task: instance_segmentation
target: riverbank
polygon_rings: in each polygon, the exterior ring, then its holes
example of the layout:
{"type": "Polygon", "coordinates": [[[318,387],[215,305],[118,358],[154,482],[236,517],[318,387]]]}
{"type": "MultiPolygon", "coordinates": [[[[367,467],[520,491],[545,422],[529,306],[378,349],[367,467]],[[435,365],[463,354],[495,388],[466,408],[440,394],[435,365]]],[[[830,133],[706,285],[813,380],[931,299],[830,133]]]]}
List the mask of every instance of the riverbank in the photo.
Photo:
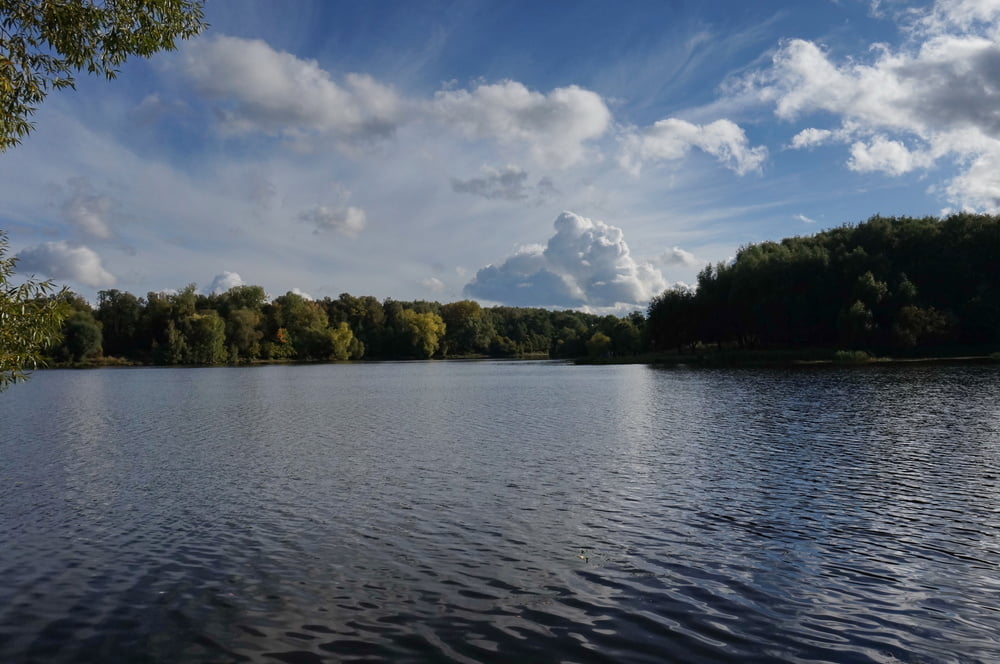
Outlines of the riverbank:
{"type": "Polygon", "coordinates": [[[869,354],[864,351],[849,351],[829,349],[793,349],[751,350],[729,349],[717,350],[708,348],[693,352],[657,352],[627,356],[596,358],[588,357],[575,360],[576,364],[644,364],[658,366],[749,367],[763,367],[876,365],[899,364],[948,364],[961,363],[1000,364],[1000,352],[985,353],[980,349],[966,349],[966,352],[942,353],[896,357],[869,354]]]}
{"type": "Polygon", "coordinates": [[[570,361],[574,358],[552,358],[548,353],[526,353],[514,356],[492,356],[481,354],[450,355],[444,358],[396,358],[390,357],[364,358],[356,360],[300,360],[284,358],[280,359],[261,359],[237,363],[226,363],[210,365],[188,364],[164,365],[117,357],[97,357],[78,362],[60,362],[48,361],[45,366],[40,366],[33,370],[56,369],[89,369],[127,367],[163,367],[168,366],[194,368],[213,366],[218,367],[236,367],[286,365],[349,364],[357,364],[387,362],[415,362],[431,360],[440,361],[479,361],[483,360],[502,361],[540,360],[556,359],[570,361]]]}
{"type": "MultiPolygon", "coordinates": [[[[847,366],[902,364],[1000,364],[1000,352],[986,352],[982,349],[961,349],[955,352],[904,356],[884,356],[865,352],[828,349],[772,349],[768,350],[712,349],[705,348],[692,352],[656,352],[608,357],[554,358],[541,352],[511,357],[494,357],[483,355],[464,355],[432,359],[456,361],[502,360],[510,361],[560,359],[582,365],[605,365],[642,364],[655,366],[748,367],[847,366]]],[[[164,366],[115,357],[102,357],[74,363],[50,363],[44,368],[61,369],[88,369],[118,367],[164,366]]],[[[257,360],[235,364],[223,364],[210,366],[250,366],[417,361],[412,358],[368,358],[344,362],[282,359],[257,360]]],[[[170,365],[175,366],[198,367],[211,365],[170,365]]]]}

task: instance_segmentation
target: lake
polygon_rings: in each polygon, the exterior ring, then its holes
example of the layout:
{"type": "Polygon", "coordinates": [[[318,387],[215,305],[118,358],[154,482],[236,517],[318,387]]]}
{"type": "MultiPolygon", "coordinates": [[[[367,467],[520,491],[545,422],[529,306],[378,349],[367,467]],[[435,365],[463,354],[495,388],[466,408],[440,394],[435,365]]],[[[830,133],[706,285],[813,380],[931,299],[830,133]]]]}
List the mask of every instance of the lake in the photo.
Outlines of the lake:
{"type": "Polygon", "coordinates": [[[0,395],[0,657],[2,662],[781,662],[1000,662],[1000,366],[830,368],[791,370],[699,370],[485,361],[386,363],[239,368],[46,371],[0,395]]]}

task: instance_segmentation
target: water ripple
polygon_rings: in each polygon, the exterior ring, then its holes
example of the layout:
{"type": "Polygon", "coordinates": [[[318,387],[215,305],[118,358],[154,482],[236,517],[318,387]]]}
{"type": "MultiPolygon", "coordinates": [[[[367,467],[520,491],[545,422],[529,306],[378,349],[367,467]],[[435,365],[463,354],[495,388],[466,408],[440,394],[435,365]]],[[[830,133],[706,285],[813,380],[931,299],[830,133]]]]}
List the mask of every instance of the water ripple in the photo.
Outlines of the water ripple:
{"type": "Polygon", "coordinates": [[[668,662],[1000,662],[1000,482],[1000,373],[992,367],[784,371],[696,371],[485,362],[352,365],[240,369],[43,372],[0,399],[0,418],[11,433],[0,442],[0,662],[481,662],[485,661],[668,662]]]}

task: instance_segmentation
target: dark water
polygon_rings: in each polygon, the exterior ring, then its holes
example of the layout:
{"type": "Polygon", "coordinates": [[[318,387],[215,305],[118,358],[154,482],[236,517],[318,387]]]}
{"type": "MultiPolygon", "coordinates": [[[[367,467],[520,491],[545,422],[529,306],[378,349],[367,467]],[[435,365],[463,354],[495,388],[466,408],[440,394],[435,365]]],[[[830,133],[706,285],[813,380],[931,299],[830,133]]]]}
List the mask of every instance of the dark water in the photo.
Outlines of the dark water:
{"type": "Polygon", "coordinates": [[[276,367],[248,369],[159,369],[41,372],[0,396],[0,662],[550,662],[1000,662],[1000,369],[990,367],[768,371],[697,371],[485,362],[276,367]]]}

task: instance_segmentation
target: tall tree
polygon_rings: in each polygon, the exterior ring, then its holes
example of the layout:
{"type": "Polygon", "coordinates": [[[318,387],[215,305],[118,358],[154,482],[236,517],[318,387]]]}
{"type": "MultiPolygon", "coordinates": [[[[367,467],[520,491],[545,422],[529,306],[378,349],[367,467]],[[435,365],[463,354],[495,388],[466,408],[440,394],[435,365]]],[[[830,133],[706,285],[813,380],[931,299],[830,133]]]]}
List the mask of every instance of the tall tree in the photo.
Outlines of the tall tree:
{"type": "Polygon", "coordinates": [[[132,294],[115,289],[98,291],[98,308],[96,316],[103,326],[103,342],[105,354],[113,356],[123,356],[134,350],[136,336],[142,315],[142,302],[132,294]]]}
{"type": "Polygon", "coordinates": [[[446,326],[447,331],[441,344],[443,355],[481,353],[486,351],[495,332],[490,324],[490,320],[484,316],[481,306],[476,302],[468,300],[446,304],[440,307],[440,315],[446,326]]]}

